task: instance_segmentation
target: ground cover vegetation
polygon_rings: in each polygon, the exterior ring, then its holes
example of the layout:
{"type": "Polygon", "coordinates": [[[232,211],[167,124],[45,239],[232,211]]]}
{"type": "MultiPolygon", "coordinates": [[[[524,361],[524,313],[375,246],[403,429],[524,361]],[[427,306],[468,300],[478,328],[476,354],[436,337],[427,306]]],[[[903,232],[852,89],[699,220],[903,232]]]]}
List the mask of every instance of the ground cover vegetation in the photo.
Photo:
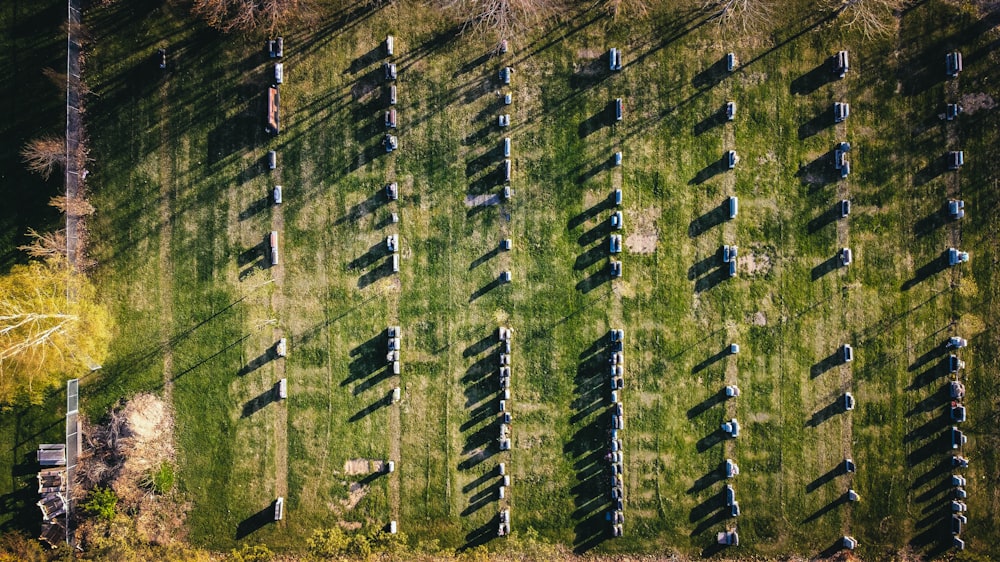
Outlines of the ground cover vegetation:
{"type": "MultiPolygon", "coordinates": [[[[928,0],[882,10],[879,30],[849,25],[858,3],[818,10],[812,2],[776,2],[750,25],[733,24],[721,5],[636,3],[646,18],[613,17],[614,3],[578,4],[509,39],[509,52],[500,54],[496,35],[470,33],[462,17],[412,1],[323,7],[315,22],[279,28],[285,46],[280,135],[265,134],[263,117],[273,70],[260,34],[222,33],[194,20],[187,4],[115,1],[87,12],[92,39],[88,61],[89,103],[92,279],[116,326],[103,369],[82,379],[82,406],[93,421],[105,419],[119,400],[148,392],[173,409],[173,491],[185,507],[186,544],[236,555],[363,556],[373,543],[412,552],[504,557],[514,545],[550,555],[674,553],[684,556],[832,556],[845,533],[858,538],[863,559],[945,556],[951,546],[946,338],[963,335],[968,414],[966,557],[995,556],[1000,520],[997,414],[996,249],[997,13],[985,5],[928,0]],[[607,531],[610,328],[625,329],[625,535],[612,539],[607,531]],[[497,449],[499,325],[512,327],[512,451],[497,449]],[[385,35],[395,35],[399,151],[387,155],[382,144],[388,91],[383,69],[385,35]],[[607,253],[614,189],[623,190],[624,279],[610,279],[607,253]],[[498,462],[506,463],[514,537],[496,539],[498,462]],[[739,518],[726,515],[721,466],[726,457],[738,462],[739,518]],[[403,328],[402,371],[396,376],[385,363],[386,327],[403,328]],[[503,137],[512,138],[512,199],[502,202],[503,137]],[[843,180],[833,166],[833,147],[851,141],[851,174],[843,180]],[[966,67],[957,80],[945,79],[944,54],[962,49],[966,67]],[[740,550],[719,551],[714,533],[732,527],[740,532],[740,550]],[[830,56],[849,49],[852,70],[841,80],[831,74],[830,56]],[[949,223],[942,209],[949,196],[966,201],[967,218],[949,223]],[[738,276],[722,270],[721,245],[739,245],[738,276]],[[971,252],[971,262],[951,269],[940,256],[951,245],[971,252]],[[399,234],[401,271],[394,274],[384,240],[399,234]],[[735,416],[743,427],[736,440],[723,440],[718,424],[735,416]],[[946,170],[945,152],[964,149],[966,164],[958,173],[946,170]],[[624,49],[624,70],[608,71],[608,47],[624,49]],[[281,263],[270,267],[267,239],[278,231],[281,263]],[[832,104],[850,102],[850,119],[834,124],[832,104]],[[944,119],[946,103],[961,103],[966,111],[954,122],[944,119]],[[285,498],[285,520],[273,523],[273,500],[285,498]],[[394,519],[404,537],[388,540],[380,531],[394,519]],[[838,268],[839,248],[851,247],[855,263],[838,268]],[[836,360],[844,342],[856,351],[851,364],[836,360]],[[739,215],[728,221],[726,200],[739,196],[739,215]],[[288,400],[276,399],[275,383],[288,379],[288,400]],[[846,391],[857,400],[853,412],[838,409],[846,391]],[[838,471],[845,456],[859,467],[852,476],[838,471]],[[615,122],[613,99],[624,98],[624,119],[615,122]],[[721,388],[734,383],[742,395],[726,401],[721,388]],[[383,187],[398,183],[399,201],[388,201],[383,187]],[[273,352],[279,337],[288,338],[288,357],[273,352]],[[281,184],[285,202],[271,205],[271,189],[281,184]],[[732,171],[723,159],[730,148],[741,157],[732,171]],[[504,66],[515,69],[509,87],[498,79],[504,66]],[[842,199],[853,202],[849,218],[837,214],[842,199]],[[738,104],[733,122],[724,117],[728,100],[738,104]],[[725,70],[729,51],[739,58],[734,72],[725,70]],[[166,70],[156,64],[160,47],[168,52],[166,70]],[[277,169],[267,170],[269,150],[278,154],[277,169]],[[510,114],[510,128],[497,128],[500,113],[510,114]],[[398,385],[402,401],[387,400],[398,385]]],[[[36,406],[24,405],[0,416],[4,466],[2,530],[33,530],[32,447],[61,436],[58,392],[36,406]]],[[[10,193],[37,219],[0,216],[8,269],[29,225],[41,228],[55,184],[25,174],[20,178],[43,194],[10,193]]],[[[46,113],[25,107],[31,137],[46,133],[46,113]]],[[[34,12],[8,8],[3,21],[9,27],[34,12]]],[[[21,167],[21,142],[0,157],[21,167]]]]}

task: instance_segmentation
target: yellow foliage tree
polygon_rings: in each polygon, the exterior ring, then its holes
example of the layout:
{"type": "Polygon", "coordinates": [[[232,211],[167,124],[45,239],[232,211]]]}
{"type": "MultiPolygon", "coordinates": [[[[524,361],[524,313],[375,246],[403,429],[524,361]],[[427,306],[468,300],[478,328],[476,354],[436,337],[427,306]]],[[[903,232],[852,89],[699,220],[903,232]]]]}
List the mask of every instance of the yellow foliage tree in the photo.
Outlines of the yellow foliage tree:
{"type": "Polygon", "coordinates": [[[69,268],[64,259],[55,258],[12,267],[8,274],[0,276],[0,405],[22,402],[39,402],[45,390],[86,372],[104,360],[107,354],[111,335],[111,321],[107,311],[97,303],[94,288],[86,276],[69,268]]]}

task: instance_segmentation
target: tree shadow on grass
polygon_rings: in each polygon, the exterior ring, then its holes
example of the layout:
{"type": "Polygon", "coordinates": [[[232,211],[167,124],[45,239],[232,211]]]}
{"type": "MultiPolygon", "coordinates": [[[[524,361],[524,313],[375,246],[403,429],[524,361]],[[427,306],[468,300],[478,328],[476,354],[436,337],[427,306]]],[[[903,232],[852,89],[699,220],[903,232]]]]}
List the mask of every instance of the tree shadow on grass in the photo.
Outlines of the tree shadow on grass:
{"type": "Polygon", "coordinates": [[[947,252],[943,252],[939,256],[926,264],[920,267],[912,278],[903,283],[900,289],[907,291],[931,276],[945,270],[948,266],[948,257],[947,252]]]}
{"type": "Polygon", "coordinates": [[[269,505],[240,522],[236,530],[235,539],[239,540],[248,536],[267,525],[274,522],[274,513],[275,505],[273,501],[269,505]]]}

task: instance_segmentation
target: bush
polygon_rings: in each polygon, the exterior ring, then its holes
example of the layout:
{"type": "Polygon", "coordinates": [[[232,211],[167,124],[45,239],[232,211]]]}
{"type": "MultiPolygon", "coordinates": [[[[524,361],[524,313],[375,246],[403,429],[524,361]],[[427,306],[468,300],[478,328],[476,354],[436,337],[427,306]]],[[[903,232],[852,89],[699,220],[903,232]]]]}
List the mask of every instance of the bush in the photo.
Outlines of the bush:
{"type": "Polygon", "coordinates": [[[343,554],[346,550],[349,539],[342,529],[337,527],[326,529],[320,529],[314,530],[312,535],[306,542],[308,550],[312,555],[319,559],[329,559],[343,554]]]}
{"type": "Polygon", "coordinates": [[[157,494],[162,495],[172,490],[174,483],[174,467],[169,463],[164,463],[158,469],[150,471],[144,483],[145,486],[157,494]]]}
{"type": "Polygon", "coordinates": [[[269,562],[273,560],[274,556],[273,552],[265,545],[250,545],[244,544],[239,550],[233,549],[231,552],[231,558],[236,562],[269,562]]]}
{"type": "Polygon", "coordinates": [[[95,487],[88,495],[87,499],[82,505],[85,512],[98,517],[107,521],[113,520],[115,515],[118,498],[117,494],[110,488],[95,487]]]}

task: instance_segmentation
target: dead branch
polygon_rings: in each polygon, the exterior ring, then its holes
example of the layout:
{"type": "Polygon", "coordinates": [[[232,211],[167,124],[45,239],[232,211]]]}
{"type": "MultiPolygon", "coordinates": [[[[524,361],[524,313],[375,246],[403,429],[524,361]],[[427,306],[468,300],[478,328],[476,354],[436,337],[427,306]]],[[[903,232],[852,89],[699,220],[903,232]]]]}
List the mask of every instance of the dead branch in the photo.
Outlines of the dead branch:
{"type": "Polygon", "coordinates": [[[29,170],[41,174],[44,179],[48,179],[57,166],[63,166],[66,161],[66,153],[65,138],[52,136],[47,136],[30,141],[21,149],[21,154],[29,170]]]}

